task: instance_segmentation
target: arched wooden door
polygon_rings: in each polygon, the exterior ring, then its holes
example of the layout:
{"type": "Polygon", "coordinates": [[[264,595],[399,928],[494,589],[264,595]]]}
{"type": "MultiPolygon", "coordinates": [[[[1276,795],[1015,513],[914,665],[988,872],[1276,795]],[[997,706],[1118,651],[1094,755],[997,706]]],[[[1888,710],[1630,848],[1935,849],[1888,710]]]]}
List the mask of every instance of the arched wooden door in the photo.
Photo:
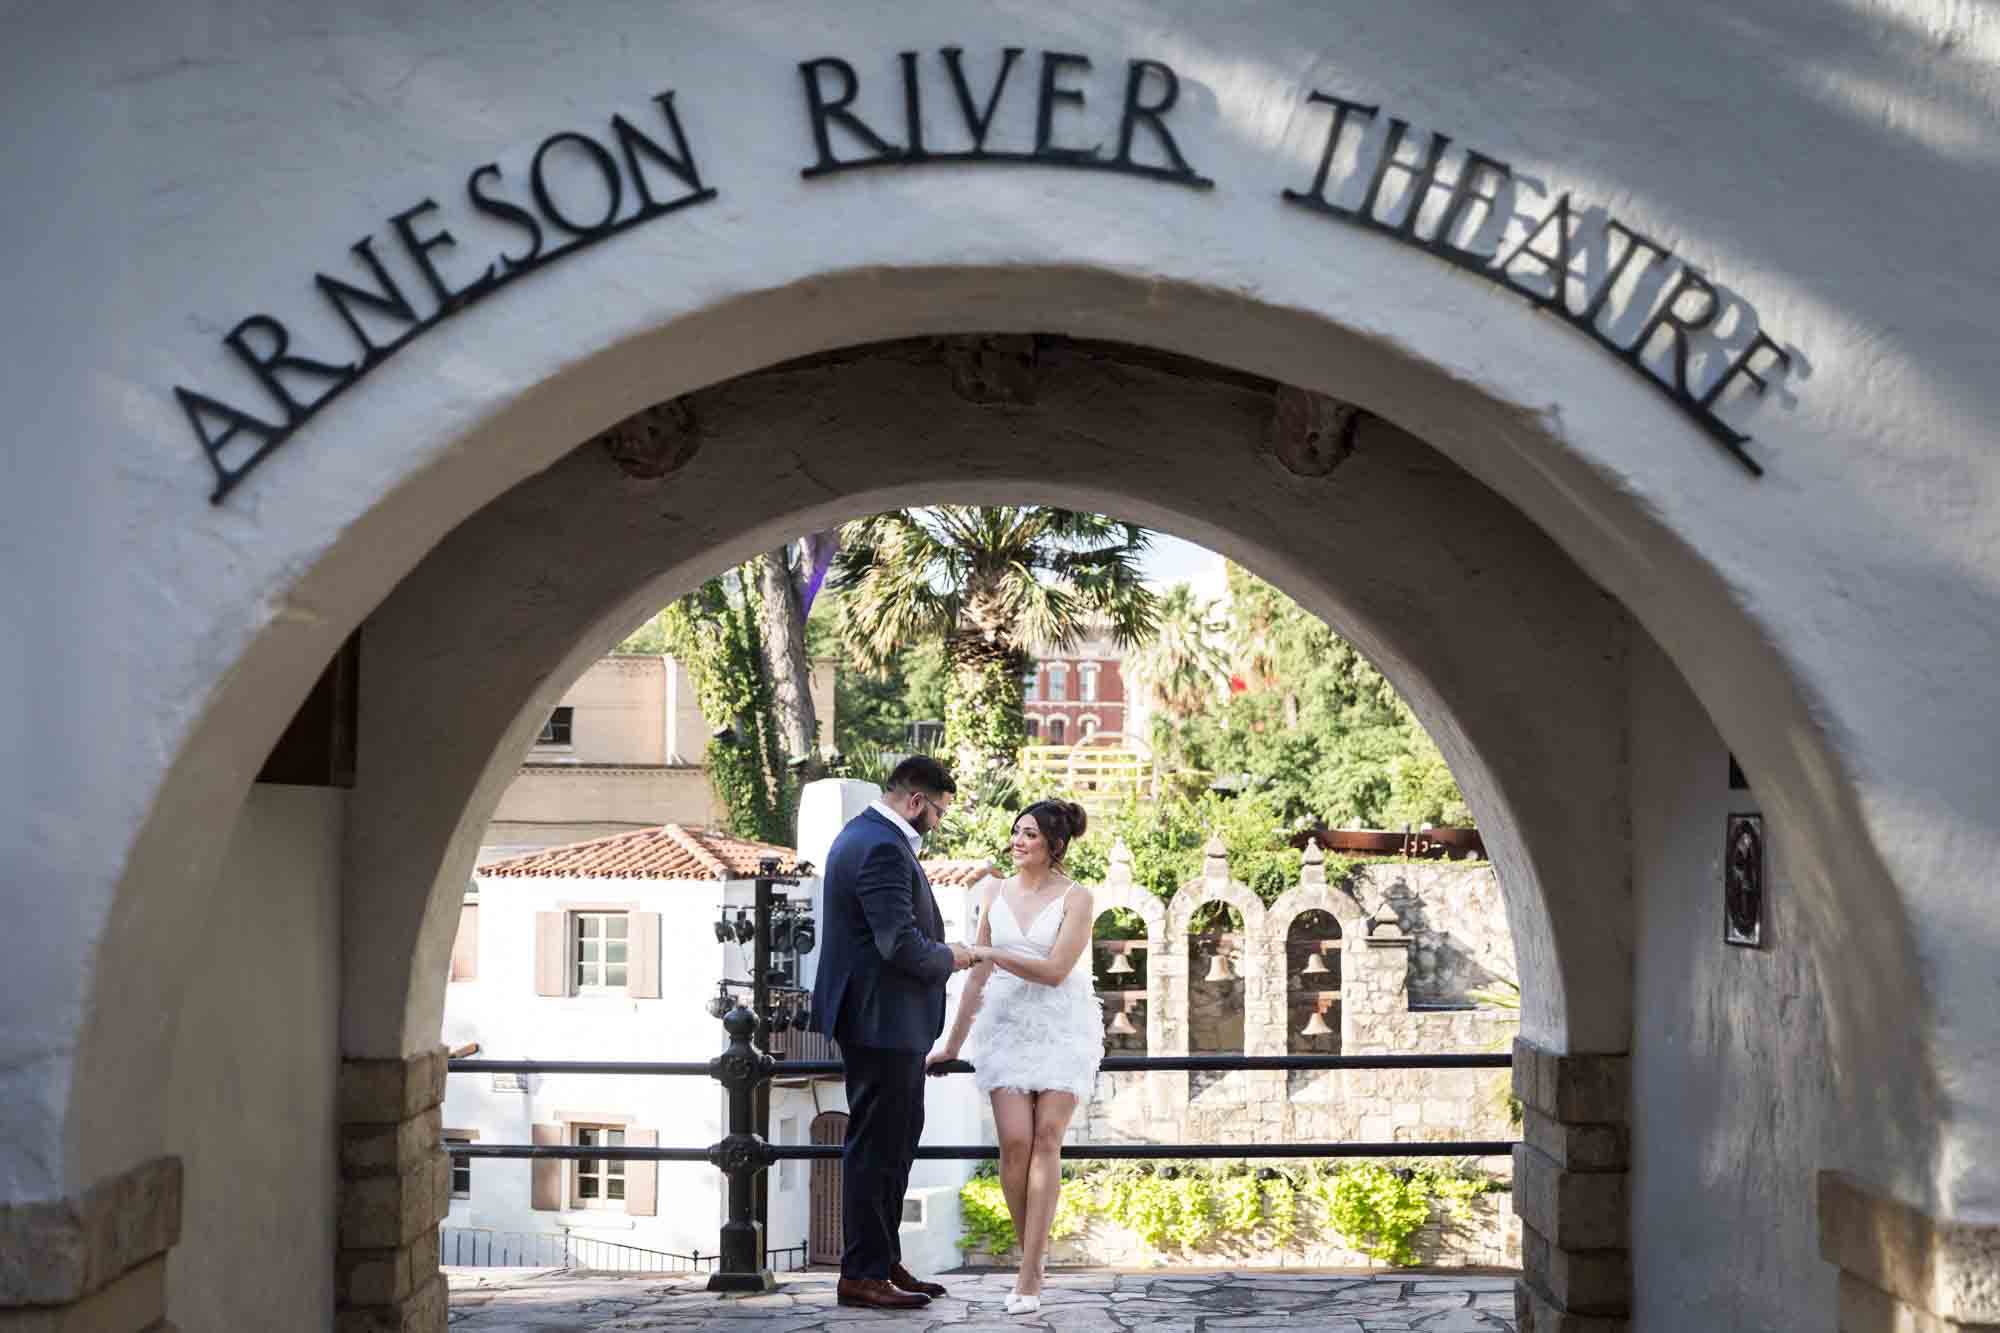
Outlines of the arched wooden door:
{"type": "MultiPolygon", "coordinates": [[[[837,1158],[812,1160],[809,1184],[809,1210],[808,1263],[838,1265],[843,1247],[841,1161],[837,1158]]],[[[810,1126],[810,1140],[813,1145],[839,1146],[844,1143],[849,1117],[845,1112],[826,1111],[815,1117],[810,1126]]]]}

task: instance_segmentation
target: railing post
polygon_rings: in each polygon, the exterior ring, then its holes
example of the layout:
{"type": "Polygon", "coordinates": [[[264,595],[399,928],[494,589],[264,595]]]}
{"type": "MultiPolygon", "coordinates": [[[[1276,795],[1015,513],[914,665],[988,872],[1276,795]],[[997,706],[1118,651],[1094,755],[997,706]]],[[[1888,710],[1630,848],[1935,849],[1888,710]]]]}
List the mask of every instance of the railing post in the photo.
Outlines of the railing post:
{"type": "MultiPolygon", "coordinates": [[[[752,956],[752,1009],[757,1023],[753,1044],[757,1050],[768,1053],[771,1049],[771,1012],[770,975],[772,963],[773,880],[779,869],[778,859],[766,857],[760,860],[758,875],[754,882],[753,916],[755,927],[752,956]]],[[[752,1090],[752,1130],[767,1142],[770,1137],[770,1086],[768,1080],[759,1079],[752,1090]]],[[[753,1182],[753,1210],[755,1221],[767,1236],[769,1229],[767,1175],[759,1171],[753,1182]]]]}
{"type": "Polygon", "coordinates": [[[711,1063],[711,1073],[722,1083],[728,1094],[729,1134],[710,1149],[710,1160],[728,1176],[728,1215],[721,1229],[719,1261],[707,1285],[708,1291],[729,1293],[766,1292],[776,1289],[775,1277],[768,1268],[761,1229],[753,1214],[753,1180],[770,1163],[766,1143],[753,1127],[753,1089],[769,1077],[773,1059],[751,1044],[759,1020],[749,1009],[739,1006],[722,1020],[731,1042],[723,1054],[711,1063]]]}

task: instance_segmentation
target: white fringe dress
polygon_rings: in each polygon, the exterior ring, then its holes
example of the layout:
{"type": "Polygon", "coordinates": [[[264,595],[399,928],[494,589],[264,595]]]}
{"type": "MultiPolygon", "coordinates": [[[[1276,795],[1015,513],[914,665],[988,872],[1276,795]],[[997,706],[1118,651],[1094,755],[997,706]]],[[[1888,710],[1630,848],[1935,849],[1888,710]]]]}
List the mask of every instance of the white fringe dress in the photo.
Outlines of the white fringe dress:
{"type": "MultiPolygon", "coordinates": [[[[1104,1048],[1102,1013],[1086,951],[1062,982],[1052,986],[1029,981],[995,966],[987,982],[971,1035],[975,1085],[983,1095],[999,1089],[1025,1092],[1056,1091],[1072,1093],[1081,1103],[1091,1096],[1104,1048]]],[[[1024,930],[1002,892],[996,892],[989,913],[990,938],[995,948],[1049,958],[1067,910],[1067,893],[1047,905],[1024,930]]]]}

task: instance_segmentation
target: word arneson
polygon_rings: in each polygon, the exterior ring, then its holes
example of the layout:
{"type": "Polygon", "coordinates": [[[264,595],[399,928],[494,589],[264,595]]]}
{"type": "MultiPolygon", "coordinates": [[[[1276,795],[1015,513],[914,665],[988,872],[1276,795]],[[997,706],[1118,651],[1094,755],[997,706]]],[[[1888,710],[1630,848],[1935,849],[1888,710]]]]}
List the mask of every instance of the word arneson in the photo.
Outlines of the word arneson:
{"type": "Polygon", "coordinates": [[[272,421],[198,391],[176,385],[175,392],[216,475],[211,499],[219,501],[275,448],[333,399],[430,327],[509,282],[569,254],[644,222],[717,196],[704,185],[669,91],[655,97],[671,149],[618,114],[609,121],[609,146],[588,134],[567,131],[549,135],[535,150],[527,168],[525,198],[496,161],[474,168],[464,182],[464,207],[511,230],[516,244],[491,257],[470,281],[455,281],[442,270],[440,254],[458,245],[428,197],[387,219],[391,236],[424,284],[414,295],[397,282],[375,251],[376,236],[365,236],[350,248],[367,278],[360,283],[315,272],[314,287],[354,340],[351,359],[329,361],[294,353],[289,326],[270,314],[256,313],[240,321],[221,341],[277,403],[282,419],[272,421]]]}

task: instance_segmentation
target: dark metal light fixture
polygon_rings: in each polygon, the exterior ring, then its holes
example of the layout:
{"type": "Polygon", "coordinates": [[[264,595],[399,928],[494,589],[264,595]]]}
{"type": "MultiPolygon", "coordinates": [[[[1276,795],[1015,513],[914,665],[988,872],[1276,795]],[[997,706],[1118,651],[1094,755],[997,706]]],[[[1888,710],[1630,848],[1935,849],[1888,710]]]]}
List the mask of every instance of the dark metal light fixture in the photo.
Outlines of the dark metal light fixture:
{"type": "Polygon", "coordinates": [[[755,936],[755,926],[746,910],[739,908],[734,923],[734,936],[737,943],[744,944],[749,944],[755,936]]]}
{"type": "Polygon", "coordinates": [[[718,993],[707,1001],[705,1008],[709,1015],[720,1021],[733,1007],[733,1001],[726,982],[718,983],[718,993]]]}
{"type": "Polygon", "coordinates": [[[810,918],[803,918],[793,923],[790,939],[792,951],[801,955],[812,952],[816,944],[816,930],[810,918]]]}
{"type": "Polygon", "coordinates": [[[718,943],[727,944],[734,939],[735,933],[725,913],[722,917],[718,918],[713,927],[715,936],[718,943]]]}

